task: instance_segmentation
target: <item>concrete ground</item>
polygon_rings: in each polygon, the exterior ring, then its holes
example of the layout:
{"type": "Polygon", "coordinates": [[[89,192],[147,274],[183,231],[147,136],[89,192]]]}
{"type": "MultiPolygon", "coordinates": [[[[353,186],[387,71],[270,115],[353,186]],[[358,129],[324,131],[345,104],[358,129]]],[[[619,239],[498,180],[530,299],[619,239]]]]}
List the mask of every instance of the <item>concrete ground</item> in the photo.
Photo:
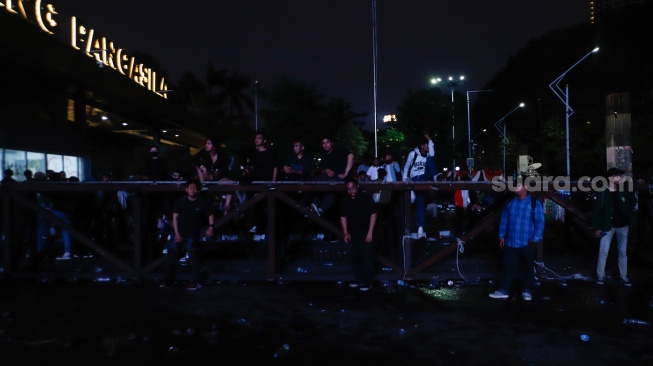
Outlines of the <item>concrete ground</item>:
{"type": "Polygon", "coordinates": [[[340,282],[234,282],[208,283],[197,291],[186,291],[184,281],[168,288],[159,288],[156,283],[145,281],[120,282],[66,281],[5,279],[0,282],[0,358],[3,366],[55,363],[65,365],[169,365],[192,364],[235,365],[251,364],[268,365],[639,365],[653,365],[653,328],[653,271],[649,268],[637,268],[633,288],[624,288],[613,278],[601,287],[582,275],[551,276],[541,281],[531,302],[523,301],[517,290],[509,300],[492,300],[486,296],[496,288],[496,279],[459,280],[449,284],[379,282],[368,292],[361,292],[340,282]],[[635,319],[638,323],[623,322],[627,319],[635,319]]]}

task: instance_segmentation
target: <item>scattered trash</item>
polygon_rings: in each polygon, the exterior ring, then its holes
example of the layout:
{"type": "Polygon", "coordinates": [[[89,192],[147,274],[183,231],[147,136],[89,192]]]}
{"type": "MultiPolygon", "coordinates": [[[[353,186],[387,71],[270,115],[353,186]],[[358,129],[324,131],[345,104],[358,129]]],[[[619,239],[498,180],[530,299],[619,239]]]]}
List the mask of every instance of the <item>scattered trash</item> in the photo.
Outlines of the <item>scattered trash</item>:
{"type": "Polygon", "coordinates": [[[589,335],[585,334],[581,334],[580,337],[581,340],[585,342],[589,341],[590,338],[589,335]]]}
{"type": "Polygon", "coordinates": [[[404,328],[400,328],[399,331],[399,335],[402,336],[406,335],[407,332],[406,331],[404,328]]]}
{"type": "Polygon", "coordinates": [[[290,347],[289,344],[285,343],[283,345],[278,348],[275,352],[273,356],[274,358],[278,358],[286,354],[290,351],[290,347]]]}
{"type": "Polygon", "coordinates": [[[650,325],[651,324],[647,321],[639,319],[631,318],[625,318],[623,322],[625,324],[631,324],[645,327],[649,327],[650,325]]]}

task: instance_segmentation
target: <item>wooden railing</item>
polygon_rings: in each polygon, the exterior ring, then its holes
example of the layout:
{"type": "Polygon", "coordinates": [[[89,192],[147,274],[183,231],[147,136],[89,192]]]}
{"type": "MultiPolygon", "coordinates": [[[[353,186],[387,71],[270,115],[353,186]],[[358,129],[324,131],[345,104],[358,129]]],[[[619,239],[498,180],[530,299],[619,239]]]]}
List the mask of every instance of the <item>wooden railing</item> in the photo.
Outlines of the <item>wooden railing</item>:
{"type": "MultiPolygon", "coordinates": [[[[3,215],[3,276],[39,272],[27,271],[16,266],[17,251],[24,253],[17,235],[24,235],[15,231],[18,224],[16,213],[25,210],[41,215],[54,225],[69,232],[73,238],[109,264],[118,272],[130,277],[142,277],[159,274],[166,257],[153,254],[146,236],[154,223],[146,220],[152,202],[170,194],[183,194],[183,187],[177,182],[162,182],[141,181],[137,182],[94,182],[88,183],[62,182],[19,183],[0,186],[3,215]],[[133,221],[132,249],[130,257],[118,255],[91,237],[86,229],[78,227],[57,216],[27,197],[31,193],[66,192],[77,196],[83,193],[114,192],[127,191],[130,198],[130,214],[133,221]]],[[[389,243],[401,247],[402,261],[394,260],[379,253],[377,257],[378,262],[392,271],[377,274],[378,278],[401,279],[429,278],[427,269],[456,250],[460,241],[465,242],[492,226],[497,225],[504,201],[512,195],[506,190],[500,191],[489,182],[395,182],[391,183],[371,182],[361,186],[369,192],[382,191],[391,191],[394,198],[390,204],[390,210],[397,210],[403,214],[399,230],[403,233],[401,241],[389,243]],[[435,254],[415,264],[411,253],[414,240],[411,236],[413,225],[413,211],[410,199],[411,191],[452,191],[464,189],[482,192],[494,192],[499,199],[491,206],[486,209],[482,218],[459,238],[453,238],[435,254]]],[[[215,223],[216,229],[227,225],[243,213],[255,209],[261,201],[267,208],[267,230],[265,234],[267,249],[265,272],[257,274],[249,274],[253,279],[272,280],[282,277],[292,279],[294,275],[283,269],[285,258],[279,255],[287,251],[287,238],[280,238],[285,221],[279,217],[278,204],[285,205],[301,219],[312,222],[335,237],[342,238],[342,232],[339,223],[314,213],[294,196],[299,192],[306,194],[323,194],[329,192],[339,192],[344,194],[344,186],[341,182],[255,182],[243,186],[235,182],[209,182],[203,186],[203,191],[220,195],[236,192],[247,192],[250,198],[225,215],[218,218],[215,223]]],[[[638,227],[636,238],[630,238],[638,243],[633,248],[649,251],[652,222],[651,215],[650,186],[646,184],[634,184],[639,196],[638,227]]],[[[589,238],[592,231],[586,214],[569,199],[564,198],[558,194],[552,181],[546,186],[547,190],[541,193],[564,208],[569,222],[576,223],[572,227],[580,234],[589,238]]],[[[302,279],[349,278],[349,273],[340,274],[316,276],[301,275],[302,279]]],[[[566,186],[573,190],[585,187],[575,181],[566,186]]],[[[224,278],[218,273],[211,273],[214,278],[224,278]]],[[[538,252],[538,259],[542,259],[542,248],[538,252]]]]}

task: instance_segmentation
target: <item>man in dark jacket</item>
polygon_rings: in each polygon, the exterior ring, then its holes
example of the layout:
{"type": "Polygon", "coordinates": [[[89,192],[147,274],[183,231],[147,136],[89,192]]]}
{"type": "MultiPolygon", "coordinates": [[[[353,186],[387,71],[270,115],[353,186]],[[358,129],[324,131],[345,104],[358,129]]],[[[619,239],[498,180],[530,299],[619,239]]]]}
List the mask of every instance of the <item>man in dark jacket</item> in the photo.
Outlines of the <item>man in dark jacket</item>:
{"type": "Polygon", "coordinates": [[[595,237],[600,238],[600,242],[596,273],[596,283],[603,286],[605,279],[605,268],[612,239],[616,232],[618,256],[618,265],[621,283],[625,286],[632,286],[627,276],[627,247],[629,226],[631,221],[631,215],[634,210],[635,200],[633,192],[627,191],[622,182],[622,175],[624,171],[617,168],[610,168],[607,172],[608,185],[606,189],[595,194],[593,198],[592,223],[595,233],[595,237]]]}

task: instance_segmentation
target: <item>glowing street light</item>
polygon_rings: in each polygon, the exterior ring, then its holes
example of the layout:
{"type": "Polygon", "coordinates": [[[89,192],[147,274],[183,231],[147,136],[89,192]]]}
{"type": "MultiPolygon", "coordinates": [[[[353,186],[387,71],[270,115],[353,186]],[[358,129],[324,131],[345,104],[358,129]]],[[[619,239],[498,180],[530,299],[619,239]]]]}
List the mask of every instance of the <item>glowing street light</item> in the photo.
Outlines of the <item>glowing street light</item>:
{"type": "Polygon", "coordinates": [[[569,105],[569,100],[568,85],[565,85],[565,90],[563,91],[558,84],[559,84],[569,71],[593,53],[598,52],[599,48],[597,47],[588,53],[568,69],[552,82],[549,85],[550,88],[556,95],[565,105],[566,109],[565,111],[566,145],[566,173],[569,178],[570,174],[570,158],[569,135],[569,117],[574,113],[573,109],[569,105]]]}
{"type": "Polygon", "coordinates": [[[506,162],[506,146],[508,141],[506,131],[506,125],[504,121],[507,117],[518,109],[524,107],[525,105],[524,103],[520,103],[519,105],[505,115],[494,124],[503,137],[503,170],[504,178],[505,180],[506,162]],[[503,130],[499,127],[503,123],[503,130]]]}

